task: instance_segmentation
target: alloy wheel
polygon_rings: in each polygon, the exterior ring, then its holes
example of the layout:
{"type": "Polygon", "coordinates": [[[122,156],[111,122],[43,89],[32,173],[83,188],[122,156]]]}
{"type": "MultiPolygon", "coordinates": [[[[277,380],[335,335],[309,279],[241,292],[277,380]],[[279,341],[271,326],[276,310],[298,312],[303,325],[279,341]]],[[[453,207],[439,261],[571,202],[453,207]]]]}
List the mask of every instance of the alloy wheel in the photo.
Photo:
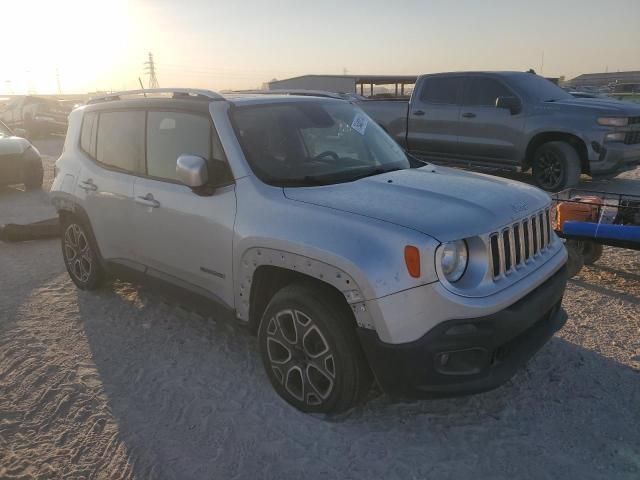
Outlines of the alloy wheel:
{"type": "Polygon", "coordinates": [[[266,344],[267,353],[270,366],[277,380],[293,398],[310,406],[316,406],[320,405],[329,398],[334,389],[336,374],[336,367],[333,353],[325,337],[313,320],[307,314],[295,309],[281,310],[268,320],[266,344]]]}
{"type": "Polygon", "coordinates": [[[86,236],[82,228],[76,224],[70,224],[65,231],[64,238],[64,244],[65,260],[70,271],[76,279],[83,283],[88,281],[90,277],[92,269],[92,260],[90,246],[86,236]]]}
{"type": "Polygon", "coordinates": [[[554,152],[546,151],[540,155],[537,160],[536,179],[539,185],[546,189],[554,189],[561,183],[562,179],[563,167],[560,159],[554,152]]]}

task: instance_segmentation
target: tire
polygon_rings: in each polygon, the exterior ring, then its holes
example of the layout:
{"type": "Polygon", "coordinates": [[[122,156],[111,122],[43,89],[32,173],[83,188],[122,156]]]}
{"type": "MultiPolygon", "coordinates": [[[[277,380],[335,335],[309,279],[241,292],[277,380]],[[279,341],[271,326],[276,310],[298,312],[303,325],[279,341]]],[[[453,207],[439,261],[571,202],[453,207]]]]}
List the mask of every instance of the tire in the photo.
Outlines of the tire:
{"type": "Polygon", "coordinates": [[[582,241],[571,240],[567,240],[565,244],[568,254],[567,266],[567,270],[568,278],[572,278],[578,274],[584,266],[583,245],[582,241]]]}
{"type": "Polygon", "coordinates": [[[38,166],[39,167],[34,167],[27,171],[24,176],[24,184],[27,190],[34,190],[41,189],[43,184],[43,170],[42,165],[38,166]]]}
{"type": "Polygon", "coordinates": [[[603,253],[603,245],[601,244],[590,241],[584,241],[583,246],[582,253],[585,265],[591,265],[600,259],[603,253]]]}
{"type": "Polygon", "coordinates": [[[61,245],[64,262],[71,279],[78,288],[84,290],[93,290],[98,288],[103,282],[106,276],[95,240],[89,227],[75,215],[65,215],[60,219],[61,233],[61,245]]]}
{"type": "Polygon", "coordinates": [[[560,141],[553,141],[544,144],[536,150],[532,164],[532,172],[536,185],[544,190],[552,192],[556,192],[573,187],[578,184],[581,172],[581,165],[578,153],[570,144],[560,141]]]}
{"type": "Polygon", "coordinates": [[[351,312],[345,302],[321,285],[303,283],[288,285],[276,293],[265,310],[258,331],[258,341],[264,368],[273,387],[284,400],[302,412],[315,413],[341,413],[358,404],[370,389],[372,376],[357,337],[351,312]]]}

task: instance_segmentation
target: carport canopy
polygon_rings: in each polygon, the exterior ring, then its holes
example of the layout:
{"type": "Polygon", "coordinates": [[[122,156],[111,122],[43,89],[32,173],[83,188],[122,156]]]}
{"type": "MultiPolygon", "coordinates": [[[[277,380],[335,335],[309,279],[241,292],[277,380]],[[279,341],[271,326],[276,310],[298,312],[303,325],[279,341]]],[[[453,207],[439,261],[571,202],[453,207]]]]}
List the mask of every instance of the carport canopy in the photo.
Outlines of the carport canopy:
{"type": "Polygon", "coordinates": [[[405,96],[405,85],[414,85],[418,77],[417,75],[368,75],[366,76],[359,76],[355,77],[355,82],[356,92],[354,92],[364,96],[364,91],[365,85],[369,85],[369,96],[373,98],[375,85],[395,85],[395,96],[405,96]]]}

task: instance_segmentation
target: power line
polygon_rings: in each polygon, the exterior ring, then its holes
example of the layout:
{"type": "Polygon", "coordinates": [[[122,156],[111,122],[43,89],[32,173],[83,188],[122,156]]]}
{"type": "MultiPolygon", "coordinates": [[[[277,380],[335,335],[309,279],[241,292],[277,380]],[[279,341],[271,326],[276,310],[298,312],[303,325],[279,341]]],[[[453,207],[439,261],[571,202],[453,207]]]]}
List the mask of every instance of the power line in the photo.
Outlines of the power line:
{"type": "Polygon", "coordinates": [[[148,61],[144,63],[145,67],[144,69],[146,74],[150,75],[149,76],[148,88],[158,88],[159,84],[157,79],[155,66],[152,52],[148,52],[148,61]]]}

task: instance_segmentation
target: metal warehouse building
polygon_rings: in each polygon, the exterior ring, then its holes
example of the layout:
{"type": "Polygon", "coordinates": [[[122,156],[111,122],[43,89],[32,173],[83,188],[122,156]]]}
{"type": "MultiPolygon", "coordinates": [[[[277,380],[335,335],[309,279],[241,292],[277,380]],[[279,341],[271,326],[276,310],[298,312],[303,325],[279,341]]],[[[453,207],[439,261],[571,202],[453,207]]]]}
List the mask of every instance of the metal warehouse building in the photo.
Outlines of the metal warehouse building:
{"type": "Polygon", "coordinates": [[[268,83],[269,90],[288,90],[292,89],[321,90],[339,93],[355,93],[367,96],[372,96],[375,92],[375,86],[386,86],[385,91],[391,93],[402,96],[408,91],[408,87],[416,83],[417,75],[304,75],[302,76],[279,80],[275,80],[268,83]]]}
{"type": "Polygon", "coordinates": [[[624,72],[615,72],[599,73],[583,74],[576,77],[568,82],[572,87],[601,87],[613,84],[634,83],[640,83],[640,71],[628,71],[624,72]]]}

